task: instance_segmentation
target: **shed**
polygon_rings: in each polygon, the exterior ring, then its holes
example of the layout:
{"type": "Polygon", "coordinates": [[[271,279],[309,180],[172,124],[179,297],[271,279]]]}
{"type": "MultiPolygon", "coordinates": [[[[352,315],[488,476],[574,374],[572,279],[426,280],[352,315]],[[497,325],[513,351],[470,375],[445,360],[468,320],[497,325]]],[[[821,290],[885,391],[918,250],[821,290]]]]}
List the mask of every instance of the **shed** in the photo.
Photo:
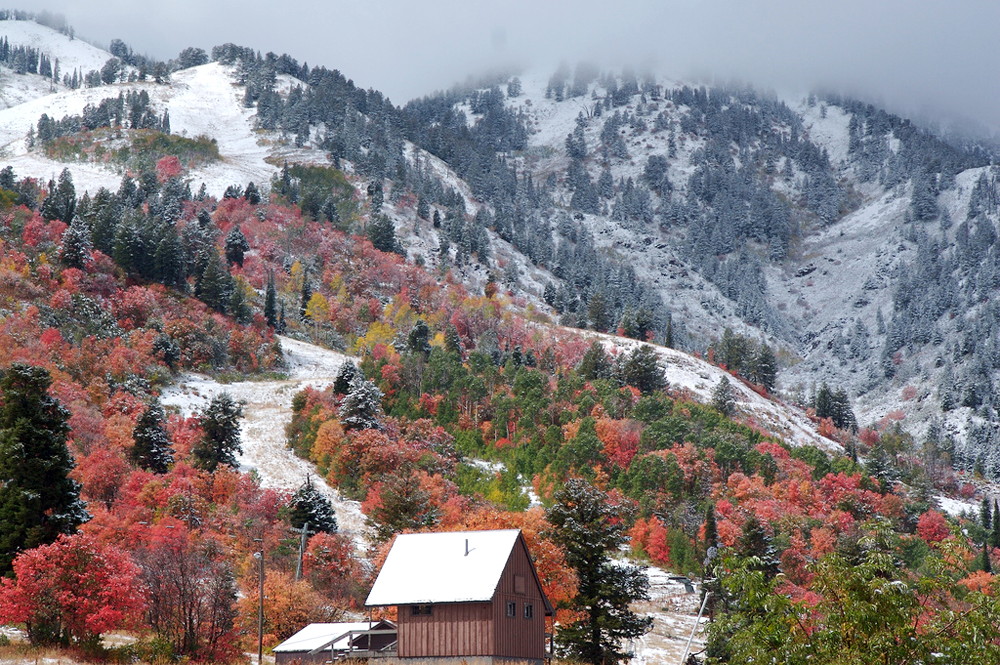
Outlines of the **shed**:
{"type": "Polygon", "coordinates": [[[394,653],[393,648],[396,641],[396,625],[390,621],[366,622],[312,623],[293,635],[273,649],[276,665],[322,665],[323,663],[348,657],[370,658],[394,653]]]}
{"type": "Polygon", "coordinates": [[[397,537],[366,601],[366,606],[397,606],[398,641],[396,658],[408,665],[459,663],[463,661],[469,665],[497,665],[509,663],[541,664],[547,656],[546,647],[545,617],[553,615],[553,609],[544,592],[520,530],[481,531],[405,534],[397,537]]]}

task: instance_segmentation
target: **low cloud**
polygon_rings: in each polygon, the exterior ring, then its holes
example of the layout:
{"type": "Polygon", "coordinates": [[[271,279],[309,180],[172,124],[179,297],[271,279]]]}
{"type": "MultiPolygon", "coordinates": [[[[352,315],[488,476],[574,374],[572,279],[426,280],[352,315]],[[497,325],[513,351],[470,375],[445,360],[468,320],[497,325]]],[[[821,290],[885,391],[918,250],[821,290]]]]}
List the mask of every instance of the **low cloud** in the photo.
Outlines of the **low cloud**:
{"type": "Polygon", "coordinates": [[[791,94],[824,87],[886,104],[900,112],[928,117],[964,118],[993,129],[1000,128],[1000,77],[995,76],[1000,3],[921,0],[842,0],[830,3],[777,0],[757,2],[742,0],[627,0],[613,4],[595,0],[472,2],[468,0],[366,0],[362,2],[232,0],[145,2],[118,0],[54,0],[27,3],[24,9],[62,12],[80,35],[103,44],[120,37],[136,50],[165,60],[189,45],[207,49],[227,41],[275,53],[287,52],[300,61],[339,69],[361,86],[383,90],[397,105],[488,70],[506,66],[553,67],[560,60],[592,59],[606,66],[652,63],[658,72],[676,79],[740,80],[791,94]]]}

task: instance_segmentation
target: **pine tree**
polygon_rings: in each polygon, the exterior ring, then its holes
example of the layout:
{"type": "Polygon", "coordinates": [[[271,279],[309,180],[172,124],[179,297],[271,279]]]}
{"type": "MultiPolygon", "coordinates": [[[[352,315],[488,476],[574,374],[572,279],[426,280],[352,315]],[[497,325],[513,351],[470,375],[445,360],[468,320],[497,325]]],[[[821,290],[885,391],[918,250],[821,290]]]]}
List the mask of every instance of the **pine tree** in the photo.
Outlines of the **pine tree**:
{"type": "Polygon", "coordinates": [[[407,348],[410,352],[422,354],[425,360],[431,351],[430,338],[430,330],[426,322],[422,319],[418,319],[409,333],[407,339],[407,348]]]}
{"type": "Polygon", "coordinates": [[[70,534],[90,517],[80,496],[80,485],[68,476],[75,465],[67,446],[69,412],[47,393],[52,380],[46,369],[15,362],[7,368],[0,379],[0,574],[9,572],[14,558],[22,551],[53,542],[61,534],[70,534]]]}
{"type": "Polygon", "coordinates": [[[252,205],[259,205],[262,200],[259,190],[253,181],[248,183],[243,195],[243,196],[246,201],[252,205]]]}
{"type": "Polygon", "coordinates": [[[622,365],[621,376],[623,382],[639,389],[642,393],[647,394],[665,388],[667,384],[664,374],[664,369],[656,352],[651,346],[644,344],[634,350],[626,356],[622,365]]]}
{"type": "Polygon", "coordinates": [[[994,547],[1000,548],[1000,506],[998,506],[997,500],[994,500],[993,509],[993,519],[991,539],[991,545],[994,547]]]}
{"type": "Polygon", "coordinates": [[[78,215],[73,218],[72,223],[63,235],[60,256],[61,260],[69,267],[83,269],[90,258],[93,247],[91,240],[91,228],[85,219],[78,215]]]}
{"type": "Polygon", "coordinates": [[[712,392],[712,406],[721,413],[727,416],[731,416],[735,409],[735,395],[731,384],[728,377],[723,377],[712,392]]]}
{"type": "Polygon", "coordinates": [[[345,362],[340,367],[336,376],[333,387],[334,393],[344,395],[348,393],[351,389],[355,380],[359,377],[363,379],[359,370],[353,362],[345,362]]]}
{"type": "Polygon", "coordinates": [[[779,573],[779,563],[776,551],[772,543],[771,537],[755,515],[751,514],[744,524],[741,534],[736,543],[736,549],[741,558],[756,557],[757,561],[751,565],[752,569],[763,571],[768,581],[779,573]]]}
{"type": "Polygon", "coordinates": [[[138,420],[132,434],[134,445],[130,453],[132,462],[142,468],[158,474],[166,473],[174,460],[171,443],[164,426],[165,420],[165,414],[162,406],[158,399],[154,399],[138,420]]]}
{"type": "Polygon", "coordinates": [[[403,251],[396,237],[393,222],[389,217],[383,214],[379,214],[374,216],[373,220],[369,223],[366,233],[373,246],[381,252],[403,254],[403,251]]]}
{"type": "Polygon", "coordinates": [[[238,469],[237,455],[242,454],[239,419],[243,417],[243,405],[235,400],[227,393],[222,393],[212,399],[205,411],[200,414],[199,419],[202,430],[202,438],[194,448],[193,453],[197,467],[213,473],[221,463],[238,469]]]}
{"type": "Polygon", "coordinates": [[[339,419],[343,427],[348,430],[377,429],[381,428],[381,418],[382,412],[381,401],[383,394],[374,383],[359,376],[353,382],[350,390],[342,402],[338,413],[339,419]]]}
{"type": "Polygon", "coordinates": [[[241,230],[239,224],[235,224],[227,234],[225,240],[225,252],[227,263],[231,266],[235,264],[242,268],[244,260],[245,253],[250,250],[250,245],[247,239],[241,230]]]}
{"type": "Polygon", "coordinates": [[[290,520],[293,528],[300,529],[307,523],[310,529],[332,533],[337,533],[338,526],[334,509],[330,501],[311,484],[311,479],[307,476],[306,483],[294,493],[289,504],[291,509],[290,520]]]}
{"type": "Polygon", "coordinates": [[[302,279],[302,284],[300,292],[300,297],[299,318],[304,321],[307,316],[307,311],[308,305],[313,293],[311,284],[308,276],[308,272],[303,272],[302,279]]]}
{"type": "Polygon", "coordinates": [[[578,583],[577,594],[569,603],[570,609],[582,614],[581,618],[560,627],[556,639],[564,657],[594,665],[614,665],[633,656],[623,649],[623,644],[648,632],[653,619],[636,615],[629,607],[631,603],[648,597],[648,579],[640,569],[612,561],[611,557],[627,540],[628,515],[603,492],[580,478],[572,478],[554,496],[554,504],[545,515],[552,528],[552,539],[566,551],[566,562],[576,572],[578,583]]]}
{"type": "Polygon", "coordinates": [[[273,273],[269,271],[266,288],[264,307],[264,316],[269,326],[276,329],[278,323],[277,316],[277,302],[275,282],[273,273]]]}
{"type": "Polygon", "coordinates": [[[747,367],[747,379],[753,382],[761,385],[769,392],[773,392],[775,385],[777,374],[777,360],[774,353],[768,345],[762,343],[756,351],[752,354],[747,367]]]}
{"type": "Polygon", "coordinates": [[[225,313],[230,300],[232,289],[232,278],[226,266],[222,261],[217,251],[212,247],[207,249],[207,260],[200,279],[196,284],[196,296],[213,309],[221,313],[225,313]]]}

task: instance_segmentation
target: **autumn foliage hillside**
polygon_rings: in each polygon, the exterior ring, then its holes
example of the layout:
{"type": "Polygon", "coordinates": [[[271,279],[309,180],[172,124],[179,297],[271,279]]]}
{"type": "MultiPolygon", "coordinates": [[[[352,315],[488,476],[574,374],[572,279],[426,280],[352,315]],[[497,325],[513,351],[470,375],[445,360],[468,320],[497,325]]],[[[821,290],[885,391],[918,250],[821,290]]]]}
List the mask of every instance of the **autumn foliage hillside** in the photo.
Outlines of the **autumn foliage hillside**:
{"type": "MultiPolygon", "coordinates": [[[[897,562],[891,575],[918,590],[932,572],[942,575],[914,616],[918,631],[953,612],[969,617],[995,601],[991,563],[999,553],[1000,521],[961,522],[935,511],[932,491],[955,480],[928,468],[897,430],[837,434],[881,466],[789,444],[727,416],[724,405],[697,404],[682,387],[667,386],[656,353],[643,345],[617,357],[563,329],[548,327],[541,315],[490,283],[484,293],[471,293],[444,268],[433,274],[359,235],[375,202],[358,194],[334,168],[313,175],[327,184],[336,214],[313,210],[276,181],[269,201],[254,188],[233,188],[222,201],[193,195],[172,169],[127,178],[119,191],[76,197],[69,172],[47,186],[0,172],[2,215],[0,274],[0,367],[42,367],[52,381],[48,393],[67,409],[68,444],[90,519],[43,550],[19,551],[0,603],[0,621],[24,625],[33,641],[68,644],[101,656],[100,633],[127,626],[142,636],[129,657],[186,656],[202,660],[237,659],[256,634],[257,551],[267,569],[265,642],[271,646],[310,621],[336,618],[357,607],[393,535],[405,530],[521,527],[545,588],[566,622],[577,581],[543,511],[570,477],[596,485],[628,523],[634,558],[715,581],[720,615],[741,589],[769,587],[809,616],[805,639],[837,603],[831,570],[866,560],[874,549],[897,562]],[[195,370],[224,377],[280,374],[282,356],[276,330],[361,356],[327,391],[307,390],[295,396],[287,443],[345,495],[362,502],[375,544],[367,561],[336,531],[315,534],[307,544],[303,580],[295,581],[294,497],[261,488],[255,477],[205,459],[209,414],[156,416],[156,393],[180,371],[195,370]],[[110,582],[128,602],[42,594],[30,585],[64,588],[75,578],[57,574],[57,560],[83,578],[107,573],[102,561],[122,572],[110,582]]],[[[733,646],[712,657],[739,658],[746,623],[720,623],[733,646]]],[[[858,573],[888,574],[875,563],[858,573]]]]}

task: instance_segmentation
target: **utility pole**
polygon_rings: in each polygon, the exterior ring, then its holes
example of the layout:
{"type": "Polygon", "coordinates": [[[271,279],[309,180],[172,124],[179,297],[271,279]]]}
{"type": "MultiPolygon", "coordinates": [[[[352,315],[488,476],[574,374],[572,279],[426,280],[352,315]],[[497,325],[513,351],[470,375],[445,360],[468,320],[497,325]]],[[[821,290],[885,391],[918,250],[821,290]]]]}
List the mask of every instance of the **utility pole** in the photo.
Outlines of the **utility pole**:
{"type": "Polygon", "coordinates": [[[316,531],[309,530],[309,522],[307,521],[303,523],[301,530],[293,528],[290,530],[297,532],[301,531],[299,553],[295,576],[295,580],[298,581],[301,579],[303,566],[304,551],[307,538],[307,535],[316,535],[316,531]]]}
{"type": "Polygon", "coordinates": [[[263,611],[264,589],[264,553],[263,538],[254,540],[261,543],[260,550],[254,554],[254,558],[258,560],[259,564],[259,597],[258,620],[258,665],[262,665],[262,657],[263,649],[262,645],[263,631],[263,611]]]}

